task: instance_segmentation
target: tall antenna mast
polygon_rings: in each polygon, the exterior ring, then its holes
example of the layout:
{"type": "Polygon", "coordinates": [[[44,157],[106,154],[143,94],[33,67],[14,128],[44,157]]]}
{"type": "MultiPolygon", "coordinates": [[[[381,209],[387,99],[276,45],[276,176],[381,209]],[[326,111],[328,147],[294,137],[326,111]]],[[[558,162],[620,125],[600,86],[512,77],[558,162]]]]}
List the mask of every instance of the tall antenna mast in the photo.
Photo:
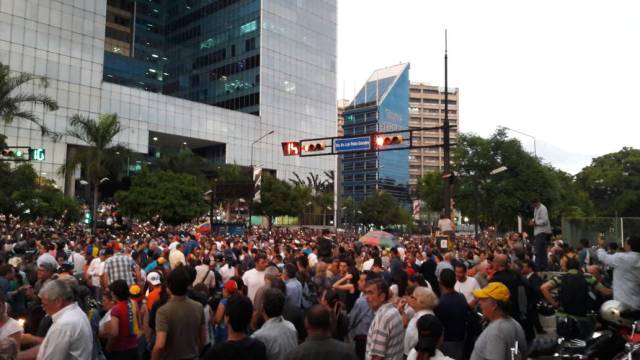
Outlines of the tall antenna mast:
{"type": "Polygon", "coordinates": [[[453,174],[451,173],[450,154],[450,127],[448,107],[448,60],[447,37],[447,31],[445,28],[445,40],[444,63],[444,116],[443,131],[444,173],[445,177],[444,196],[444,210],[445,216],[449,218],[451,217],[452,203],[451,199],[453,174]]]}

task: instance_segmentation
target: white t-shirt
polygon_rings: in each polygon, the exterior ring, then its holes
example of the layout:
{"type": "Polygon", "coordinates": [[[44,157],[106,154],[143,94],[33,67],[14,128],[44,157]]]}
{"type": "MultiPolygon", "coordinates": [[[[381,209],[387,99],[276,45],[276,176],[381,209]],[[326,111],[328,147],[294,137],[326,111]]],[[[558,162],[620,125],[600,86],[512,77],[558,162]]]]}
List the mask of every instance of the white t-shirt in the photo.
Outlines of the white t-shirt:
{"type": "Polygon", "coordinates": [[[309,267],[315,267],[318,261],[317,255],[313,252],[308,255],[308,261],[309,267]]]}
{"type": "Polygon", "coordinates": [[[363,271],[369,271],[373,265],[374,261],[374,259],[372,258],[368,260],[366,260],[363,264],[363,271]]]}
{"type": "Polygon", "coordinates": [[[22,327],[18,321],[12,318],[8,318],[5,324],[1,327],[0,328],[0,339],[4,339],[8,337],[17,333],[23,333],[24,331],[23,327],[22,327]]]}
{"type": "Polygon", "coordinates": [[[99,257],[95,257],[91,262],[87,271],[88,273],[91,277],[91,285],[95,287],[99,287],[100,285],[100,278],[104,271],[104,263],[99,257]]]}
{"type": "Polygon", "coordinates": [[[265,284],[264,275],[265,277],[265,271],[259,271],[254,268],[244,273],[242,279],[244,283],[247,288],[247,296],[251,299],[252,303],[254,300],[255,294],[259,288],[265,284]]]}
{"type": "Polygon", "coordinates": [[[475,278],[467,276],[466,280],[464,282],[456,281],[454,286],[454,290],[463,294],[468,302],[471,302],[474,298],[473,291],[480,288],[479,284],[475,278]]]}
{"type": "Polygon", "coordinates": [[[234,276],[235,276],[235,269],[234,267],[229,265],[230,264],[225,264],[220,268],[219,272],[221,276],[223,284],[223,285],[234,276]]]}
{"type": "MultiPolygon", "coordinates": [[[[431,360],[455,360],[451,358],[446,356],[438,349],[436,349],[435,354],[435,356],[428,358],[431,360]]],[[[416,360],[418,354],[416,350],[412,348],[408,355],[406,360],[416,360]]]]}

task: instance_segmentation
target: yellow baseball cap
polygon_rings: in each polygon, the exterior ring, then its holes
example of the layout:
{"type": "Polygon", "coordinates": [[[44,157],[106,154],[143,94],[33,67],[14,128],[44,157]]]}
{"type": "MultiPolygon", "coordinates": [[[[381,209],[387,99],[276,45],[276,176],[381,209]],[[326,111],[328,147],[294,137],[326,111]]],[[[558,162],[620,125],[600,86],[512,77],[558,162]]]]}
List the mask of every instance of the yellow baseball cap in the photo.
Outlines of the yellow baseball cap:
{"type": "Polygon", "coordinates": [[[130,295],[135,297],[141,294],[141,287],[136,284],[134,284],[130,286],[129,291],[130,295]]]}
{"type": "Polygon", "coordinates": [[[506,302],[509,300],[510,294],[509,290],[503,283],[497,282],[491,282],[484,288],[473,291],[474,296],[479,299],[489,298],[493,299],[497,301],[506,302]]]}

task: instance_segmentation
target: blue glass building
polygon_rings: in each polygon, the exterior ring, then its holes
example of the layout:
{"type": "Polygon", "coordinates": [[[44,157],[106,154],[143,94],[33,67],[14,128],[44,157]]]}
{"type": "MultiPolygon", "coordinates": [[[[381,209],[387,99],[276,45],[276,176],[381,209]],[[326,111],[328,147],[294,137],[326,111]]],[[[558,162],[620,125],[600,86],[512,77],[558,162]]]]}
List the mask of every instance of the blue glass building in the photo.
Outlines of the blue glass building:
{"type": "MultiPolygon", "coordinates": [[[[394,66],[377,70],[373,73],[344,112],[344,137],[381,132],[404,130],[409,128],[409,64],[401,64],[394,66]]],[[[409,151],[405,149],[392,151],[359,153],[340,155],[342,176],[342,197],[350,197],[359,202],[380,191],[388,192],[401,202],[405,206],[409,206],[409,151]]]]}

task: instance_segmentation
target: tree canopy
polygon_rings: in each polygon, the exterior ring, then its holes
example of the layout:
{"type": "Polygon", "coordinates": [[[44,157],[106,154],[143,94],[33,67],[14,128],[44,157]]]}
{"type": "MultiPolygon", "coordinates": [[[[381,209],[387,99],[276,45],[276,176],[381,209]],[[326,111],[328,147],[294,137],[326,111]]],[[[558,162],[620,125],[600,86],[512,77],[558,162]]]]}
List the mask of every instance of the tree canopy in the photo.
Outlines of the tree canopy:
{"type": "Polygon", "coordinates": [[[190,221],[207,213],[207,206],[203,198],[203,194],[207,188],[206,183],[194,175],[186,174],[180,174],[169,171],[143,169],[141,173],[132,178],[131,188],[127,191],[118,191],[115,196],[125,214],[147,221],[158,214],[166,223],[177,224],[190,221]]]}
{"type": "Polygon", "coordinates": [[[12,169],[6,162],[0,162],[0,213],[10,214],[24,218],[31,219],[38,217],[59,218],[63,216],[65,221],[76,221],[80,219],[81,213],[79,205],[74,199],[66,196],[54,186],[53,181],[39,177],[30,164],[22,164],[12,169]]]}
{"type": "MultiPolygon", "coordinates": [[[[526,218],[531,216],[529,207],[533,199],[539,199],[549,208],[552,225],[559,228],[562,216],[585,216],[593,213],[593,206],[588,196],[570,175],[558,170],[547,164],[542,163],[540,159],[526,152],[517,139],[509,139],[503,129],[498,129],[491,137],[485,138],[471,134],[460,134],[453,156],[453,167],[455,174],[455,188],[453,196],[457,208],[474,221],[486,226],[494,225],[503,230],[515,228],[517,214],[526,218]]],[[[444,183],[439,174],[423,176],[418,187],[418,196],[433,209],[441,209],[442,206],[431,207],[431,203],[439,204],[444,183]]]]}
{"type": "Polygon", "coordinates": [[[373,224],[377,226],[403,225],[411,223],[411,215],[405,209],[401,208],[399,202],[393,196],[386,192],[380,191],[360,203],[358,207],[359,211],[356,216],[357,222],[365,224],[373,224]]]}
{"type": "Polygon", "coordinates": [[[599,216],[640,216],[640,150],[626,147],[619,151],[604,155],[593,159],[591,164],[583,169],[576,177],[582,189],[587,192],[595,206],[596,212],[599,216]]]}

